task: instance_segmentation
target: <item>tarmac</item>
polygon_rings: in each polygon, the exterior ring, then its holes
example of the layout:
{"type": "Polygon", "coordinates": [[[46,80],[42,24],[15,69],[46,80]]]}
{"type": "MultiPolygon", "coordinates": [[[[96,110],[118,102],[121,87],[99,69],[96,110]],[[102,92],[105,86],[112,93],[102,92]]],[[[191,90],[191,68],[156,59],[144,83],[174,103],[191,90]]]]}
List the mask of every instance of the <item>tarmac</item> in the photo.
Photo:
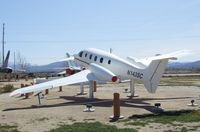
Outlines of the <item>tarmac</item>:
{"type": "MultiPolygon", "coordinates": [[[[93,122],[98,121],[107,124],[115,125],[121,128],[128,127],[119,122],[111,122],[109,117],[113,115],[113,107],[112,105],[113,93],[120,93],[120,109],[121,115],[125,117],[125,119],[133,115],[151,113],[155,111],[154,103],[161,103],[161,108],[166,111],[171,110],[196,109],[200,106],[194,107],[186,105],[192,101],[190,100],[195,100],[195,103],[200,104],[200,88],[195,86],[159,86],[157,92],[154,94],[149,94],[142,84],[136,84],[136,92],[140,97],[128,98],[125,89],[129,88],[129,83],[125,83],[115,84],[110,83],[106,84],[97,85],[97,92],[94,93],[94,99],[89,99],[88,94],[82,95],[77,95],[78,92],[80,92],[80,85],[67,86],[63,87],[63,92],[58,92],[59,88],[56,88],[49,91],[49,94],[44,96],[41,100],[42,105],[38,105],[38,98],[32,95],[28,100],[23,97],[10,98],[8,93],[0,95],[0,124],[17,125],[20,131],[27,131],[38,132],[47,131],[56,128],[62,124],[71,124],[75,122],[93,122]],[[92,104],[95,111],[93,112],[82,112],[86,108],[86,104],[92,104]]],[[[153,127],[147,126],[139,129],[139,131],[153,131],[168,130],[168,126],[155,125],[154,123],[153,127]]],[[[88,86],[85,86],[85,92],[89,92],[88,86]]],[[[15,83],[13,84],[19,86],[20,82],[15,83]]],[[[129,126],[134,128],[134,126],[129,126]]]]}

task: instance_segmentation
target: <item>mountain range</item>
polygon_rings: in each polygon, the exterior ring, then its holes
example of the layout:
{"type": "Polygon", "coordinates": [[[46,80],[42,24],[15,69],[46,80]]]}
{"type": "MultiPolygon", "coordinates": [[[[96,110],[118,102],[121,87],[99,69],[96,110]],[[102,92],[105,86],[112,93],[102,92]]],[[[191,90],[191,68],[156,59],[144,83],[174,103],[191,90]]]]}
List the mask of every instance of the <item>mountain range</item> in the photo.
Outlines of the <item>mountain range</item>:
{"type": "Polygon", "coordinates": [[[200,69],[200,61],[195,61],[193,62],[173,62],[169,63],[167,68],[172,69],[200,69]]]}
{"type": "MultiPolygon", "coordinates": [[[[57,72],[63,70],[64,70],[64,68],[69,66],[71,65],[70,63],[62,62],[55,62],[53,63],[52,63],[44,65],[29,65],[27,72],[31,73],[36,72],[57,72]]],[[[200,61],[197,61],[193,62],[169,62],[168,67],[167,65],[167,69],[172,69],[187,70],[196,69],[200,69],[200,61]]],[[[20,66],[19,65],[15,65],[16,69],[20,69],[20,66]]],[[[12,68],[14,68],[14,65],[11,65],[12,68]]]]}

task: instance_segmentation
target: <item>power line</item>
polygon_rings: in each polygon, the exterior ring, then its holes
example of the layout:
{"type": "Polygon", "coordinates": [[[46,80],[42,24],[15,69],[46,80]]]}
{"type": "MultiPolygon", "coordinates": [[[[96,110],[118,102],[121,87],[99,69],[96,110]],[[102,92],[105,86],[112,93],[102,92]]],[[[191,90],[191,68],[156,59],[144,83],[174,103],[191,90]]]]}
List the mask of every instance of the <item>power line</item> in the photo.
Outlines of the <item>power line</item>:
{"type": "Polygon", "coordinates": [[[128,41],[126,42],[137,41],[149,41],[164,40],[170,40],[185,39],[199,39],[200,37],[200,36],[196,35],[192,36],[183,36],[177,37],[161,38],[133,38],[117,39],[104,39],[88,40],[16,40],[6,41],[6,43],[85,43],[100,42],[124,42],[128,41]]]}

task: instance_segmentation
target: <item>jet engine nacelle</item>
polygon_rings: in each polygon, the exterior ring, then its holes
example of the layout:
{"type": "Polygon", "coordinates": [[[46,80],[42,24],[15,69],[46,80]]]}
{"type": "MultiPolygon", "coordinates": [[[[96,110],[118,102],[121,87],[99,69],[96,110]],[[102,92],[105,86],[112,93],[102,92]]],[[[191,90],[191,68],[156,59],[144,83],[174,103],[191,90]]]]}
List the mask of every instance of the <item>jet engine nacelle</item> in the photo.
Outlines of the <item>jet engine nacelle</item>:
{"type": "Polygon", "coordinates": [[[66,74],[69,75],[70,75],[74,74],[74,70],[71,68],[67,68],[66,70],[66,74]]]}
{"type": "Polygon", "coordinates": [[[66,74],[68,75],[72,75],[81,71],[81,69],[75,69],[72,67],[70,67],[66,69],[66,74]]]}
{"type": "Polygon", "coordinates": [[[95,76],[101,80],[109,81],[116,82],[118,80],[117,76],[107,69],[99,65],[93,63],[89,65],[89,70],[91,70],[94,74],[95,76]]]}
{"type": "Polygon", "coordinates": [[[5,68],[0,68],[0,72],[5,73],[12,73],[13,70],[11,68],[7,67],[5,68]]]}
{"type": "Polygon", "coordinates": [[[6,69],[6,73],[12,73],[13,70],[11,68],[7,67],[6,69]]]}

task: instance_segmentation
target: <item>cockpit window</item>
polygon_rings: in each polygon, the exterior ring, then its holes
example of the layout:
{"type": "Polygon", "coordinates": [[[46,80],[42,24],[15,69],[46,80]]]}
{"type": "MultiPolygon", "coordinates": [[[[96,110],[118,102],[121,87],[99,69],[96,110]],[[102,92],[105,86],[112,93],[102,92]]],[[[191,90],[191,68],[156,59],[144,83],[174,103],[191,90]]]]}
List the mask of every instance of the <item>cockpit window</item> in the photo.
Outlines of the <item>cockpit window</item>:
{"type": "Polygon", "coordinates": [[[79,53],[79,57],[82,57],[83,53],[83,51],[82,51],[79,53]]]}
{"type": "Polygon", "coordinates": [[[85,57],[87,57],[87,53],[85,53],[85,57]]]}
{"type": "Polygon", "coordinates": [[[98,60],[97,59],[97,56],[95,56],[94,61],[98,60]]]}
{"type": "Polygon", "coordinates": [[[111,64],[111,60],[108,60],[108,64],[111,64]]]}
{"type": "Polygon", "coordinates": [[[100,58],[100,63],[103,63],[103,58],[100,58]]]}
{"type": "Polygon", "coordinates": [[[90,59],[92,59],[92,53],[89,58],[90,59]]]}

